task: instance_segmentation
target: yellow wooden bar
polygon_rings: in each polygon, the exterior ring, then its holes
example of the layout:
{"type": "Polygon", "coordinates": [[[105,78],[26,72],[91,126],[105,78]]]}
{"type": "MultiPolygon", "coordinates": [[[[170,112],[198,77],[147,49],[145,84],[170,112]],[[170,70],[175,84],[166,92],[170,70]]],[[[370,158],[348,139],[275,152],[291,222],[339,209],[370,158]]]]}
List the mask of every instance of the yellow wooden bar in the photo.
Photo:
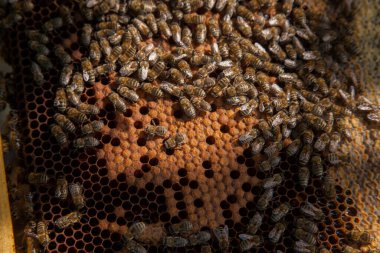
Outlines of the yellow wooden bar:
{"type": "MultiPolygon", "coordinates": [[[[0,149],[0,252],[9,253],[15,253],[15,245],[14,241],[13,228],[11,216],[10,209],[7,186],[4,161],[2,149],[0,149]]],[[[0,135],[0,147],[2,147],[2,141],[0,135]]]]}

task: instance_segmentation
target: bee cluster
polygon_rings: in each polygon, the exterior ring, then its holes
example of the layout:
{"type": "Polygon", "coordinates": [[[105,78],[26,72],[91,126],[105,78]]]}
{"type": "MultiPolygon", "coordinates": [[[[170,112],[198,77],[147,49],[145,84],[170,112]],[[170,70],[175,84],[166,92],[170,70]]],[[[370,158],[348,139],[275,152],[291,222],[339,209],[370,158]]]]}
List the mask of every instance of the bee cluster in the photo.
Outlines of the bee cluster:
{"type": "MultiPolygon", "coordinates": [[[[33,88],[22,90],[27,94],[48,94],[51,103],[46,103],[48,119],[39,117],[36,121],[45,121],[44,127],[45,141],[52,135],[57,143],[49,154],[40,155],[48,161],[32,159],[38,170],[28,173],[28,181],[39,193],[42,204],[34,204],[32,195],[26,195],[25,202],[30,214],[37,212],[40,219],[54,222],[29,222],[25,229],[26,236],[37,239],[43,247],[54,252],[69,249],[61,236],[77,231],[75,239],[87,242],[74,245],[84,251],[103,252],[98,240],[104,240],[105,248],[110,252],[122,248],[136,252],[146,252],[145,246],[139,242],[138,236],[145,228],[144,218],[139,217],[139,207],[128,207],[138,203],[152,208],[150,222],[168,222],[166,208],[158,186],[152,190],[150,185],[138,190],[124,184],[120,173],[117,181],[108,179],[105,159],[98,159],[93,149],[109,143],[117,147],[120,140],[102,135],[106,122],[114,120],[111,113],[128,117],[132,107],[146,98],[152,101],[169,100],[179,106],[183,115],[181,119],[189,121],[215,111],[213,105],[218,104],[222,108],[233,108],[241,119],[259,119],[237,141],[247,155],[255,158],[261,179],[260,188],[251,207],[245,206],[242,210],[249,209],[249,224],[232,231],[227,222],[209,232],[204,229],[192,234],[186,234],[192,225],[184,212],[174,219],[160,245],[148,245],[150,251],[161,252],[167,248],[193,247],[190,251],[212,252],[212,248],[224,252],[256,249],[260,252],[270,251],[276,248],[277,252],[320,252],[333,251],[356,252],[354,248],[372,242],[364,235],[344,234],[322,243],[318,240],[322,233],[320,228],[327,218],[325,207],[338,198],[333,169],[344,162],[338,158],[337,151],[341,142],[352,138],[350,129],[346,128],[344,119],[356,112],[375,124],[380,122],[380,107],[360,94],[363,88],[350,64],[351,54],[359,54],[359,48],[345,18],[331,20],[326,15],[313,13],[303,1],[294,0],[274,1],[259,0],[245,1],[225,0],[145,1],[86,0],[62,4],[46,3],[41,12],[48,9],[54,10],[50,18],[40,18],[40,30],[33,27],[29,13],[37,7],[32,1],[17,1],[10,5],[12,11],[1,22],[6,29],[18,26],[25,41],[29,68],[25,71],[32,76],[33,88]],[[280,188],[289,183],[287,169],[283,169],[284,160],[292,160],[292,169],[296,176],[293,185],[299,186],[299,192],[308,194],[309,188],[318,184],[318,201],[297,200],[297,204],[281,197],[280,188]],[[122,236],[115,232],[100,232],[99,218],[122,225],[135,221],[122,236]],[[58,34],[79,30],[77,42],[69,46],[62,44],[58,34]],[[108,89],[102,89],[102,102],[93,97],[99,81],[108,89]],[[115,218],[114,209],[122,205],[122,209],[133,209],[125,213],[124,218],[115,218]],[[152,202],[141,204],[140,195],[149,198],[147,191],[153,191],[152,202]],[[53,194],[47,187],[49,179],[52,173],[56,186],[53,194]],[[54,194],[55,208],[50,209],[47,200],[54,194]],[[66,147],[72,147],[84,153],[71,154],[66,147]],[[97,203],[101,199],[99,192],[105,196],[106,205],[97,203]],[[50,156],[55,161],[59,161],[62,157],[63,163],[49,163],[50,156]],[[269,223],[266,229],[261,229],[263,220],[269,223]],[[84,186],[74,184],[76,176],[84,186]],[[25,17],[27,25],[17,25],[25,17]],[[121,247],[114,241],[123,241],[121,247]],[[62,170],[66,176],[56,173],[62,170]],[[69,192],[73,199],[67,200],[69,192]]],[[[179,149],[191,140],[186,133],[169,131],[167,127],[152,122],[142,127],[147,140],[162,138],[162,146],[167,150],[179,149]]],[[[31,129],[37,117],[29,113],[31,129]]],[[[22,140],[18,138],[13,146],[20,150],[22,140]]],[[[31,157],[34,150],[27,147],[23,150],[31,157]]],[[[40,112],[46,109],[28,107],[27,110],[40,112]]],[[[38,146],[38,135],[29,139],[38,146]]],[[[42,153],[47,145],[34,151],[42,153]]]]}

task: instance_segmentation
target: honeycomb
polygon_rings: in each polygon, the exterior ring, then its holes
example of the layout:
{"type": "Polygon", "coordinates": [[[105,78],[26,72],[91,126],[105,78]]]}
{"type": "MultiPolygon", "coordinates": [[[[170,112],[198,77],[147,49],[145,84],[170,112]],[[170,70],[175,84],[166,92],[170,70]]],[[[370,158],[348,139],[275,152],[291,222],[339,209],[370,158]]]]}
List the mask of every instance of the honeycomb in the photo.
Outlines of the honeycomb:
{"type": "MultiPolygon", "coordinates": [[[[59,80],[59,69],[50,70],[41,86],[35,86],[30,70],[30,65],[34,55],[28,48],[25,30],[41,27],[49,18],[57,16],[58,7],[64,4],[74,11],[77,5],[68,1],[41,1],[30,11],[24,12],[22,21],[14,24],[6,30],[11,36],[5,36],[4,56],[14,69],[13,83],[16,99],[10,101],[12,108],[20,112],[23,145],[21,167],[25,167],[26,171],[11,170],[9,174],[20,188],[25,182],[23,173],[44,172],[49,176],[49,184],[37,187],[32,186],[35,219],[47,221],[50,240],[46,250],[50,252],[125,252],[122,236],[135,221],[143,221],[149,226],[140,238],[149,252],[164,252],[168,249],[161,244],[166,228],[187,218],[192,223],[195,231],[207,231],[224,224],[229,227],[230,244],[232,252],[240,252],[239,234],[245,233],[246,225],[256,212],[258,197],[262,194],[261,181],[271,176],[257,168],[263,157],[253,155],[250,149],[237,145],[235,140],[258,124],[259,117],[238,117],[238,107],[226,107],[221,99],[209,99],[213,109],[191,120],[187,120],[177,102],[170,99],[156,99],[139,91],[140,99],[123,113],[116,112],[111,104],[105,98],[112,88],[113,76],[97,78],[94,85],[86,84],[80,100],[89,104],[96,104],[100,109],[100,114],[91,116],[90,120],[101,120],[106,124],[101,132],[94,134],[101,144],[95,149],[77,150],[61,147],[51,135],[49,126],[53,124],[55,85],[59,80]],[[70,198],[63,201],[54,197],[55,178],[62,173],[69,183],[79,182],[84,187],[85,211],[81,220],[69,228],[59,229],[52,222],[76,209],[70,198]],[[189,141],[178,149],[165,150],[162,138],[147,139],[143,132],[144,127],[152,122],[166,127],[170,133],[180,132],[187,135],[189,141]]],[[[297,160],[280,151],[281,163],[271,173],[282,173],[284,180],[275,190],[275,197],[264,213],[264,220],[257,234],[266,239],[273,226],[270,221],[272,210],[282,203],[290,203],[291,210],[284,219],[288,225],[284,235],[276,245],[266,240],[255,252],[293,252],[294,239],[292,235],[295,218],[300,216],[300,206],[306,201],[319,206],[326,217],[318,225],[318,243],[332,252],[341,252],[342,245],[347,243],[346,234],[357,226],[379,232],[378,190],[375,185],[379,180],[374,167],[378,166],[379,130],[361,117],[355,115],[345,121],[347,125],[353,128],[353,142],[344,143],[338,153],[343,158],[350,157],[346,165],[337,168],[336,198],[330,202],[324,197],[321,178],[313,178],[305,189],[297,185],[299,164],[297,160]]],[[[55,30],[48,45],[50,49],[55,44],[61,44],[74,59],[79,59],[89,51],[79,43],[83,22],[79,20],[66,28],[55,30]]],[[[177,248],[174,252],[200,252],[200,246],[177,248]]],[[[214,235],[209,243],[216,252],[220,248],[214,235]]],[[[18,244],[22,244],[20,235],[18,244]]]]}

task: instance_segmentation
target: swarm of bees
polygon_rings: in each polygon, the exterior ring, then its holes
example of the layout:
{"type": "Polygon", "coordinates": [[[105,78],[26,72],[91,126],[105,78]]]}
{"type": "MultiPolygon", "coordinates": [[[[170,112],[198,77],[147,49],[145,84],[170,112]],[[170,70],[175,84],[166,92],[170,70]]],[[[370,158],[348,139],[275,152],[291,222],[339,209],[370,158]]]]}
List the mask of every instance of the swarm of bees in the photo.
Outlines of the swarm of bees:
{"type": "MultiPolygon", "coordinates": [[[[256,212],[250,220],[245,233],[238,235],[241,240],[240,248],[244,251],[260,247],[266,239],[257,233],[263,221],[264,213],[276,199],[275,188],[284,183],[283,174],[272,172],[280,165],[282,153],[297,160],[299,164],[297,183],[305,189],[311,181],[311,177],[323,179],[323,193],[327,199],[335,198],[335,185],[332,173],[334,166],[341,163],[336,153],[340,142],[352,139],[350,130],[345,128],[343,119],[355,113],[361,113],[371,122],[380,123],[380,107],[365,97],[355,93],[363,88],[352,70],[347,72],[349,54],[357,51],[350,41],[342,40],[333,30],[334,23],[312,16],[302,2],[297,0],[271,1],[260,0],[246,1],[227,0],[145,1],[88,0],[77,1],[84,21],[79,38],[80,44],[88,49],[80,59],[75,59],[63,45],[57,45],[49,49],[49,42],[55,32],[75,23],[76,19],[65,5],[59,6],[58,15],[44,22],[40,30],[26,30],[27,45],[32,55],[30,70],[36,86],[43,86],[47,74],[56,67],[56,61],[60,68],[57,83],[54,87],[54,123],[50,125],[50,132],[60,146],[65,147],[71,144],[75,149],[99,147],[100,142],[94,135],[105,127],[102,121],[91,119],[101,111],[97,104],[82,103],[81,96],[86,87],[90,87],[102,77],[114,76],[114,84],[103,100],[110,103],[117,112],[125,113],[128,107],[138,102],[142,93],[151,100],[170,99],[175,101],[182,110],[184,118],[190,120],[212,111],[212,102],[217,99],[223,101],[226,107],[237,107],[240,117],[260,116],[260,120],[254,127],[239,137],[237,144],[249,148],[252,154],[264,157],[258,168],[267,176],[262,182],[262,192],[257,199],[256,212]],[[152,42],[156,37],[171,44],[170,51],[161,43],[152,42]],[[267,9],[278,9],[279,13],[268,15],[267,9]],[[343,76],[346,82],[340,82],[336,76],[343,76]],[[200,49],[207,44],[209,49],[200,49]],[[324,57],[331,54],[337,57],[324,57]]],[[[295,242],[293,247],[296,252],[312,252],[316,250],[318,228],[316,224],[325,217],[319,207],[307,202],[299,210],[303,216],[296,219],[294,233],[295,242]]],[[[169,227],[168,236],[163,238],[162,244],[169,248],[202,245],[201,252],[212,252],[206,244],[211,239],[211,233],[204,231],[193,233],[191,223],[186,220],[169,227]]],[[[77,183],[69,185],[64,176],[60,175],[56,180],[55,197],[61,200],[67,199],[69,192],[76,210],[53,222],[60,229],[66,228],[81,220],[80,210],[85,206],[82,186],[77,183]]],[[[278,243],[288,227],[285,217],[293,210],[289,203],[280,203],[271,211],[268,238],[271,243],[278,243]]],[[[163,146],[167,151],[179,148],[188,141],[186,133],[176,133],[169,136],[167,127],[151,124],[142,130],[148,139],[163,138],[163,146]]],[[[130,252],[147,252],[137,238],[147,227],[142,221],[131,224],[124,236],[126,247],[130,252]]],[[[33,1],[12,1],[12,11],[0,21],[7,28],[22,19],[21,12],[34,10],[33,1]]],[[[25,235],[36,238],[45,248],[49,241],[46,223],[28,224],[25,235]]],[[[212,230],[222,252],[229,252],[229,227],[225,225],[212,230]]],[[[9,130],[9,145],[20,149],[21,144],[17,124],[17,113],[13,113],[9,130]]],[[[44,173],[34,172],[27,175],[28,182],[36,186],[47,185],[50,178],[44,173]]],[[[372,240],[368,234],[351,232],[349,239],[360,244],[366,244],[372,240]]],[[[30,210],[32,198],[29,194],[26,198],[30,210]]],[[[346,246],[343,252],[352,252],[350,246],[346,246]]]]}

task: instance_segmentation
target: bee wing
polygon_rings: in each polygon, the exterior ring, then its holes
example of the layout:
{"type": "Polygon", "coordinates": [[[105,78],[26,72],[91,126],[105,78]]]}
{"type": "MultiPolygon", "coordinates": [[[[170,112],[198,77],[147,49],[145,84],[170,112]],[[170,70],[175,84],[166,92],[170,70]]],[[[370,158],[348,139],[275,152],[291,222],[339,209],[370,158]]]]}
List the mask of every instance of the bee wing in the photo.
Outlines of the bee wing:
{"type": "Polygon", "coordinates": [[[228,235],[228,226],[224,226],[224,228],[220,228],[220,227],[213,229],[213,231],[217,239],[220,240],[226,235],[228,235]]]}
{"type": "Polygon", "coordinates": [[[244,241],[245,240],[249,240],[253,238],[253,236],[252,235],[244,234],[239,234],[239,238],[244,241]]]}

